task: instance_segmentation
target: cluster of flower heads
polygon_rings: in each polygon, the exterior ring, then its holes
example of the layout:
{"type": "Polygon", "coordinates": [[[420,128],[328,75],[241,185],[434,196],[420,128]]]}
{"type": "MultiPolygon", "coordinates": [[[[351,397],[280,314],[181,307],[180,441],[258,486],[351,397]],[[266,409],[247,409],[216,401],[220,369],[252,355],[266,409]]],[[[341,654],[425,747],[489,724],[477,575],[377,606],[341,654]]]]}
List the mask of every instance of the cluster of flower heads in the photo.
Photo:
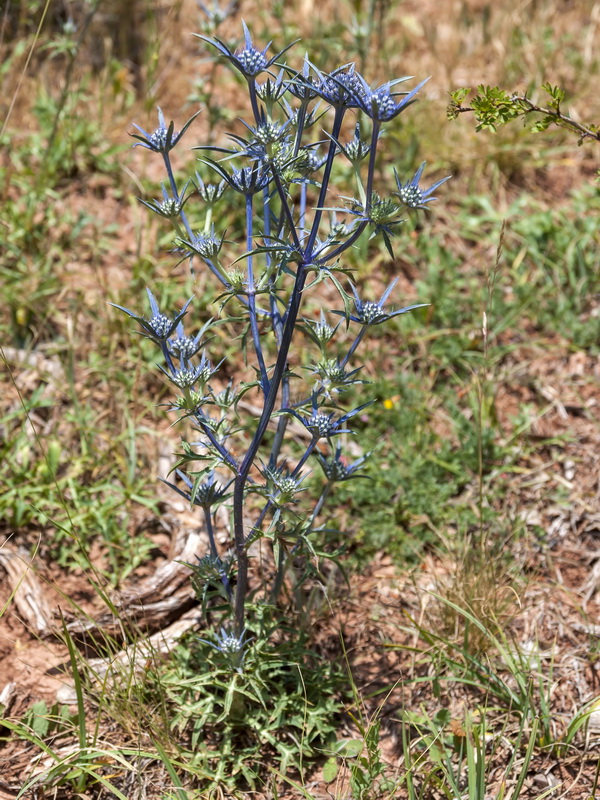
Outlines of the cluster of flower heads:
{"type": "MultiPolygon", "coordinates": [[[[371,179],[374,160],[372,151],[376,148],[381,124],[392,120],[414,102],[427,79],[407,91],[399,91],[398,86],[412,78],[404,76],[372,88],[351,62],[328,73],[322,72],[305,57],[302,69],[295,71],[278,61],[291,45],[269,56],[270,42],[263,48],[255,46],[247,26],[243,21],[244,39],[240,47],[233,49],[216,36],[196,35],[214,48],[221,57],[244,76],[248,83],[255,119],[255,125],[247,125],[248,139],[232,134],[235,149],[207,148],[224,152],[227,157],[248,157],[255,165],[229,171],[221,163],[208,158],[201,160],[218,173],[221,183],[205,185],[201,178],[196,182],[197,192],[211,207],[228,187],[244,195],[256,194],[271,187],[274,180],[283,179],[284,183],[303,182],[325,165],[327,159],[318,157],[312,145],[304,146],[299,143],[299,124],[306,130],[321,116],[307,107],[311,101],[325,101],[328,105],[342,110],[353,109],[362,112],[371,120],[372,130],[371,140],[362,140],[359,122],[353,139],[346,144],[333,137],[339,151],[355,166],[371,154],[369,175],[371,179]],[[281,108],[287,118],[280,124],[271,117],[274,107],[281,108]],[[302,102],[299,109],[293,109],[284,97],[288,93],[302,102]],[[256,79],[264,73],[268,76],[262,83],[256,79]],[[271,71],[279,67],[276,75],[271,71]]],[[[419,186],[425,164],[422,164],[413,177],[404,184],[396,174],[398,205],[374,202],[370,190],[351,212],[361,221],[372,224],[389,236],[393,217],[397,217],[401,207],[424,208],[435,199],[433,193],[447,178],[441,180],[426,188],[419,186]],[[387,217],[382,225],[381,218],[384,213],[387,217]]],[[[136,143],[166,157],[190,126],[196,114],[176,133],[173,121],[168,126],[159,108],[159,126],[151,133],[137,126],[136,143]]],[[[187,200],[186,186],[179,196],[171,196],[163,189],[163,201],[145,204],[160,215],[173,219],[181,212],[187,200]]],[[[212,238],[207,248],[200,234],[192,234],[191,229],[187,238],[188,253],[210,260],[219,253],[212,238]]],[[[200,4],[208,18],[220,14],[216,2],[212,10],[200,4]]],[[[233,10],[229,8],[222,12],[228,16],[233,10]]]]}
{"type": "MultiPolygon", "coordinates": [[[[159,367],[180,394],[171,406],[190,418],[203,439],[185,445],[181,465],[203,461],[200,472],[177,470],[174,481],[164,483],[204,513],[211,549],[194,567],[195,580],[221,583],[233,605],[230,562],[222,561],[212,527],[215,510],[232,497],[234,529],[239,531],[245,513],[241,502],[248,490],[257,493],[265,504],[247,539],[236,533],[234,556],[242,581],[245,571],[238,560],[246,558],[244,544],[266,529],[274,542],[292,529],[299,540],[312,530],[310,521],[302,521],[296,511],[306,493],[304,464],[314,454],[328,484],[310,519],[315,520],[331,484],[366,477],[361,471],[366,455],[350,463],[343,454],[339,436],[352,433],[347,424],[372,403],[364,403],[346,413],[337,404],[348,387],[364,382],[357,377],[361,369],[350,363],[369,329],[424,305],[390,308],[386,305],[397,281],[393,281],[376,300],[362,297],[352,281],[348,295],[337,279],[340,258],[368,228],[373,236],[381,233],[388,251],[403,209],[426,209],[446,177],[426,188],[420,185],[425,163],[404,183],[395,171],[396,191],[387,199],[374,190],[376,156],[383,124],[391,121],[415,101],[426,80],[404,92],[399,86],[413,79],[408,75],[372,88],[351,62],[325,74],[305,57],[300,70],[294,70],[279,61],[289,47],[271,55],[271,43],[257,48],[245,23],[242,45],[233,49],[217,36],[206,36],[237,8],[235,2],[223,9],[216,0],[211,6],[198,3],[209,25],[199,37],[246,79],[253,117],[243,136],[230,134],[231,147],[201,146],[200,163],[217,178],[212,183],[197,174],[179,189],[169,156],[198,114],[177,131],[158,109],[158,128],[149,132],[136,125],[136,144],[162,156],[168,177],[159,200],[142,201],[149,210],[170,221],[176,232],[175,245],[185,258],[202,260],[221,286],[223,305],[236,297],[246,321],[243,336],[248,350],[255,353],[256,380],[234,388],[231,383],[219,391],[212,384],[221,364],[214,365],[207,352],[206,334],[213,320],[193,335],[186,334],[183,324],[191,299],[178,312],[165,314],[148,288],[149,317],[116,305],[139,324],[143,336],[153,340],[163,353],[164,365],[159,367]],[[223,264],[224,233],[216,232],[216,210],[227,190],[242,196],[245,207],[245,253],[231,265],[223,264]],[[290,382],[298,377],[288,368],[288,354],[295,328],[300,326],[321,352],[309,369],[315,378],[303,402],[291,402],[290,382]],[[343,300],[344,310],[331,310],[343,319],[332,325],[323,311],[319,320],[302,319],[298,313],[310,273],[316,283],[330,278],[343,300]],[[235,427],[239,400],[249,390],[262,395],[263,406],[255,433],[244,456],[229,441],[240,430],[235,427]],[[349,162],[358,197],[343,198],[342,208],[326,207],[333,163],[338,156],[349,162]],[[288,422],[299,423],[308,445],[293,469],[281,457],[282,444],[288,422]],[[345,355],[331,354],[330,345],[343,322],[357,331],[345,355]],[[257,469],[258,451],[270,421],[277,427],[268,462],[257,469]],[[305,135],[331,107],[334,120],[325,140],[312,133],[304,144],[305,135]],[[200,230],[187,218],[191,198],[199,199],[206,215],[200,230]],[[343,141],[342,121],[347,111],[369,118],[355,123],[353,138],[343,141]],[[263,349],[261,337],[270,332],[278,354],[263,349]],[[310,186],[319,195],[316,205],[306,198],[310,186]],[[329,231],[323,236],[321,226],[328,213],[329,231]],[[324,442],[332,456],[323,454],[324,442]]],[[[234,669],[241,669],[247,642],[238,612],[232,633],[225,626],[209,645],[223,655],[234,669]]]]}

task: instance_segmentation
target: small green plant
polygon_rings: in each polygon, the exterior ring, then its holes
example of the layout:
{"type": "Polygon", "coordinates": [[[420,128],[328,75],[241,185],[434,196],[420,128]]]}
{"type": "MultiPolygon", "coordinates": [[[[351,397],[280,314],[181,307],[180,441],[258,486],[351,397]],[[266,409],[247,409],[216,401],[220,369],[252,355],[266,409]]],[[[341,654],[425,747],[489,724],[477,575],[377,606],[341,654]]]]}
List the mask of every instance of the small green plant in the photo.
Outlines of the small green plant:
{"type": "Polygon", "coordinates": [[[259,626],[249,621],[247,640],[249,645],[240,663],[234,639],[228,639],[223,631],[218,645],[190,634],[179,646],[168,669],[162,668],[153,676],[151,671],[147,676],[149,697],[160,691],[172,712],[169,725],[178,732],[181,759],[212,782],[234,789],[242,784],[257,788],[264,778],[262,765],[268,760],[284,775],[292,768],[299,773],[335,741],[346,675],[334,664],[324,663],[310,647],[306,636],[298,637],[295,631],[279,622],[268,622],[268,616],[276,620],[275,609],[258,606],[253,619],[261,619],[259,626]]]}

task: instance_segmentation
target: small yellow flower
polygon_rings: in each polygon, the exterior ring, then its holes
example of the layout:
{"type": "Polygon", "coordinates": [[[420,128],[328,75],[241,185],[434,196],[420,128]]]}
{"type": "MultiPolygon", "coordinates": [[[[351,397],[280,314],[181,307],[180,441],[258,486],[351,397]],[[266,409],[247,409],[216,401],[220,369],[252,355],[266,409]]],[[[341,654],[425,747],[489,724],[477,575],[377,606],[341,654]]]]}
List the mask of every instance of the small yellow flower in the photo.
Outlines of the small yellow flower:
{"type": "Polygon", "coordinates": [[[383,405],[386,410],[390,410],[394,408],[394,403],[392,399],[387,398],[383,400],[383,405]]]}

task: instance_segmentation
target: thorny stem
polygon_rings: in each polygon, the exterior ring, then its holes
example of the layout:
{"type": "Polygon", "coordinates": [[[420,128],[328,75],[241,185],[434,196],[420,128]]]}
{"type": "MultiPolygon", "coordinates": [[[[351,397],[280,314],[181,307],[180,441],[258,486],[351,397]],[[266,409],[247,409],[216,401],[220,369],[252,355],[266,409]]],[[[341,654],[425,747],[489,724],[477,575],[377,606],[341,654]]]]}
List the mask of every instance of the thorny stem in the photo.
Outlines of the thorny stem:
{"type": "Polygon", "coordinates": [[[289,303],[281,345],[259,422],[255,434],[234,481],[233,504],[234,528],[234,536],[238,569],[237,583],[235,595],[234,620],[235,635],[241,636],[244,629],[245,609],[245,600],[248,584],[248,558],[244,533],[243,511],[245,486],[248,476],[274,409],[279,389],[286,365],[289,349],[301,302],[302,292],[306,278],[306,264],[304,260],[298,267],[295,283],[289,303]]]}
{"type": "Polygon", "coordinates": [[[248,78],[247,81],[249,90],[249,94],[253,113],[257,124],[260,122],[260,112],[257,99],[256,88],[256,83],[254,78],[248,78]]]}
{"type": "MultiPolygon", "coordinates": [[[[277,347],[281,347],[283,332],[283,322],[280,314],[274,289],[275,276],[270,277],[270,295],[271,321],[277,347]]],[[[288,420],[287,416],[283,415],[279,419],[269,459],[269,466],[275,467],[283,442],[288,420]]],[[[268,186],[264,189],[264,217],[265,239],[268,243],[271,232],[271,218],[268,186]]],[[[289,402],[289,378],[285,373],[282,382],[282,404],[285,408],[289,402]]],[[[271,257],[268,252],[266,256],[267,269],[270,265],[271,257]]]]}
{"type": "Polygon", "coordinates": [[[302,236],[304,230],[305,222],[306,205],[307,193],[307,185],[305,180],[301,183],[300,197],[299,228],[301,236],[302,236]]]}
{"type": "MultiPolygon", "coordinates": [[[[245,601],[248,585],[248,559],[243,519],[245,484],[274,409],[282,378],[286,368],[288,355],[300,306],[307,273],[306,271],[312,260],[312,249],[317,236],[329,179],[337,146],[335,140],[338,138],[345,111],[344,107],[336,108],[331,141],[317,208],[308,242],[302,262],[298,265],[295,282],[285,317],[285,324],[281,344],[260,419],[253,439],[240,466],[234,482],[233,502],[234,534],[238,571],[234,611],[234,630],[236,636],[241,636],[245,626],[245,601]]],[[[278,189],[288,217],[291,218],[291,213],[284,193],[278,189]]],[[[291,232],[296,243],[298,237],[292,221],[291,232]]],[[[277,184],[277,177],[273,169],[273,173],[277,184]]]]}
{"type": "Polygon", "coordinates": [[[306,248],[306,253],[311,260],[312,258],[312,251],[317,237],[330,177],[334,159],[337,148],[337,142],[346,108],[342,107],[336,107],[335,112],[331,135],[331,139],[316,210],[308,241],[306,248]]]}
{"type": "Polygon", "coordinates": [[[286,570],[284,569],[284,565],[287,558],[287,554],[283,546],[280,543],[279,549],[279,553],[275,580],[271,591],[270,600],[272,604],[275,604],[281,590],[283,584],[283,580],[286,570]]]}
{"type": "Polygon", "coordinates": [[[166,342],[161,342],[161,349],[166,362],[168,367],[172,374],[175,374],[176,369],[173,363],[172,358],[167,346],[166,342]]]}
{"type": "MultiPolygon", "coordinates": [[[[359,239],[368,225],[368,221],[361,221],[358,225],[355,231],[351,234],[347,240],[338,246],[330,253],[323,256],[322,261],[325,262],[330,262],[336,259],[359,239]]],[[[318,259],[321,263],[321,258],[318,259]]]]}
{"type": "Polygon", "coordinates": [[[255,351],[259,367],[261,379],[261,385],[265,395],[268,390],[268,378],[262,348],[258,326],[256,307],[256,290],[253,271],[252,249],[253,245],[253,210],[252,193],[246,194],[246,243],[248,255],[247,260],[247,273],[249,317],[252,336],[255,351]]]}
{"type": "Polygon", "coordinates": [[[311,525],[313,524],[320,513],[329,494],[333,485],[333,481],[328,481],[324,488],[314,509],[311,519],[311,525]]]}
{"type": "Polygon", "coordinates": [[[233,471],[237,473],[238,465],[234,458],[227,450],[217,439],[210,427],[200,412],[196,412],[193,416],[213,446],[232,469],[233,471]]]}
{"type": "Polygon", "coordinates": [[[285,190],[277,173],[276,169],[272,166],[271,172],[281,201],[285,219],[287,220],[288,226],[296,248],[301,253],[301,245],[294,222],[291,210],[287,201],[285,190]]]}
{"type": "Polygon", "coordinates": [[[377,143],[381,126],[380,122],[374,118],[372,128],[371,143],[369,155],[369,159],[367,181],[365,215],[369,214],[371,207],[372,200],[375,165],[377,143]]]}
{"type": "Polygon", "coordinates": [[[307,110],[309,102],[308,100],[303,100],[297,114],[297,129],[293,152],[293,156],[297,156],[299,151],[304,130],[307,110]]]}
{"type": "Polygon", "coordinates": [[[218,552],[216,546],[214,535],[214,531],[211,517],[210,508],[206,506],[203,506],[206,527],[209,540],[210,551],[213,558],[218,558],[218,552]]]}
{"type": "Polygon", "coordinates": [[[364,325],[356,337],[350,348],[348,352],[342,361],[340,365],[341,367],[345,367],[351,358],[364,337],[366,333],[368,325],[364,325]]]}
{"type": "MultiPolygon", "coordinates": [[[[169,153],[164,151],[162,154],[174,199],[178,203],[180,199],[171,163],[169,153]]],[[[184,211],[182,208],[179,214],[190,240],[193,241],[193,233],[184,211]]]]}
{"type": "MultiPolygon", "coordinates": [[[[205,506],[203,506],[206,528],[209,540],[209,544],[212,557],[215,559],[219,558],[215,540],[210,508],[205,506]]],[[[221,571],[221,581],[225,589],[230,600],[232,597],[232,587],[224,571],[221,571]]]]}
{"type": "Polygon", "coordinates": [[[318,441],[318,437],[313,437],[313,438],[304,454],[294,469],[292,473],[292,477],[296,477],[312,453],[318,441]]]}

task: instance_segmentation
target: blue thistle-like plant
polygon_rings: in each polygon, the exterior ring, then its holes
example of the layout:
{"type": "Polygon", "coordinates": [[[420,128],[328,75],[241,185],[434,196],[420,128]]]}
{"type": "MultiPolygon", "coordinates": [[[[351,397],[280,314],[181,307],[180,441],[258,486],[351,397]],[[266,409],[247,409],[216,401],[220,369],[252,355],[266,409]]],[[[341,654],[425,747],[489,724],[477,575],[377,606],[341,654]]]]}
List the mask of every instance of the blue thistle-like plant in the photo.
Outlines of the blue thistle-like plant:
{"type": "Polygon", "coordinates": [[[354,62],[339,67],[328,73],[323,73],[313,66],[318,79],[313,85],[316,93],[332,106],[344,108],[361,108],[362,95],[367,84],[362,77],[356,70],[354,62]]]}
{"type": "Polygon", "coordinates": [[[228,491],[232,481],[224,485],[217,478],[214,471],[210,471],[206,476],[201,475],[200,477],[193,481],[181,470],[177,469],[176,473],[187,489],[181,489],[175,484],[166,480],[160,479],[167,485],[192,505],[196,505],[207,510],[221,503],[229,496],[228,491]]]}
{"type": "Polygon", "coordinates": [[[225,657],[230,666],[236,671],[241,671],[245,655],[245,651],[247,646],[254,637],[247,638],[245,629],[238,635],[229,631],[225,627],[221,627],[220,632],[214,634],[215,639],[212,641],[198,637],[198,641],[208,645],[225,657]]]}
{"type": "MultiPolygon", "coordinates": [[[[212,320],[194,335],[187,335],[183,323],[190,301],[176,314],[164,314],[149,289],[150,318],[116,305],[139,324],[142,334],[156,342],[164,359],[159,368],[176,390],[168,407],[193,428],[195,441],[184,440],[175,480],[164,482],[203,514],[209,549],[191,569],[203,600],[217,588],[224,602],[211,609],[225,623],[214,640],[202,640],[224,656],[231,670],[241,670],[246,648],[246,600],[251,588],[249,568],[253,541],[265,536],[271,542],[275,577],[265,592],[275,606],[287,571],[297,559],[321,551],[312,541],[320,529],[316,521],[333,484],[361,477],[364,457],[348,463],[332,440],[353,432],[351,422],[372,403],[366,402],[347,412],[337,404],[345,389],[360,382],[361,365],[354,362],[359,347],[373,327],[426,304],[387,308],[394,280],[376,300],[364,299],[351,281],[349,294],[343,283],[350,274],[342,256],[364,236],[381,236],[389,252],[405,208],[425,209],[446,177],[426,189],[420,186],[424,163],[406,184],[395,174],[397,191],[389,198],[374,189],[383,127],[414,102],[425,80],[409,91],[399,91],[407,76],[371,88],[352,62],[323,73],[305,57],[300,71],[277,62],[288,47],[274,55],[254,44],[247,26],[243,23],[244,42],[234,50],[217,37],[199,36],[245,77],[252,117],[243,121],[246,132],[229,134],[230,146],[201,145],[193,148],[210,154],[199,160],[217,176],[211,184],[198,174],[180,188],[170,160],[170,151],[179,144],[196,114],[177,133],[158,108],[158,127],[151,133],[137,126],[136,145],[161,154],[167,174],[161,200],[142,201],[149,210],[168,220],[174,231],[175,248],[192,262],[198,257],[217,283],[216,301],[222,311],[235,303],[237,309],[225,319],[227,335],[205,340],[212,320]],[[317,321],[302,316],[303,303],[313,286],[328,280],[344,303],[334,326],[322,312],[317,321]],[[228,376],[220,386],[213,378],[220,367],[212,347],[229,346],[232,334],[248,365],[249,376],[234,387],[228,376]],[[242,252],[232,258],[222,222],[238,204],[226,206],[229,189],[241,195],[243,233],[242,252]],[[346,208],[328,208],[334,177],[349,172],[334,169],[337,157],[350,161],[354,197],[343,198],[346,208]],[[212,528],[222,518],[215,512],[225,504],[231,507],[233,549],[230,562],[212,528]],[[326,478],[311,514],[304,477],[310,474],[309,458],[316,457],[326,478]],[[291,420],[301,424],[305,448],[288,468],[284,449],[291,420]],[[298,326],[317,350],[317,357],[294,357],[298,326]],[[356,115],[353,139],[341,141],[350,115],[356,115]],[[357,324],[344,347],[335,347],[338,335],[351,329],[351,323],[357,324]],[[310,130],[317,123],[326,130],[323,136],[310,130]],[[299,392],[298,381],[311,372],[299,392]],[[240,415],[251,408],[250,418],[240,415]]],[[[199,5],[214,28],[219,24],[222,5],[199,5]]]]}
{"type": "Polygon", "coordinates": [[[239,4],[239,0],[234,0],[223,7],[221,5],[219,0],[213,0],[212,6],[209,7],[198,0],[196,0],[198,6],[206,16],[210,27],[215,29],[227,19],[234,14],[239,4]]]}
{"type": "Polygon", "coordinates": [[[174,368],[166,369],[159,365],[159,368],[175,386],[182,390],[192,389],[199,383],[203,390],[205,385],[217,371],[219,366],[213,367],[209,358],[207,358],[206,353],[202,353],[201,359],[199,363],[195,365],[191,364],[183,355],[180,359],[180,368],[174,368]]]}
{"type": "Polygon", "coordinates": [[[169,339],[167,343],[169,353],[174,357],[184,361],[188,361],[200,351],[201,347],[201,341],[203,333],[206,329],[206,325],[196,336],[190,337],[185,334],[182,322],[179,322],[176,328],[175,336],[169,339]]]}
{"type": "Polygon", "coordinates": [[[196,171],[194,184],[197,192],[199,195],[207,204],[212,205],[216,204],[223,194],[227,186],[226,180],[222,180],[217,184],[205,183],[199,174],[196,171]]]}

